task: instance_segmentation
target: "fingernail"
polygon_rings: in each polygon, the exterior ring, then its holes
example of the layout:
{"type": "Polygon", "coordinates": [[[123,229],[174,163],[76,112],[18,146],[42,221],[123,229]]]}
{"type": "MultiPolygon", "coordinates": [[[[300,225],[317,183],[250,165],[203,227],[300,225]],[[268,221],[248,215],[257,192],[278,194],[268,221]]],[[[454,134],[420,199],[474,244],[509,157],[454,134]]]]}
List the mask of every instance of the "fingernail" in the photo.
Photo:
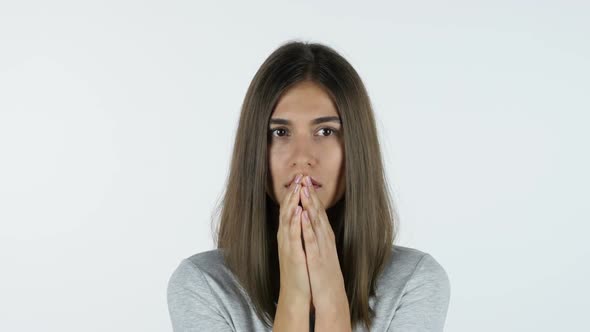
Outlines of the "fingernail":
{"type": "Polygon", "coordinates": [[[304,187],[304,192],[307,198],[308,196],[309,198],[309,192],[307,187],[304,187]]]}
{"type": "Polygon", "coordinates": [[[299,183],[302,177],[302,174],[300,174],[298,175],[297,176],[295,180],[295,183],[299,183]]]}
{"type": "Polygon", "coordinates": [[[294,191],[296,194],[301,186],[300,184],[296,184],[295,189],[294,187],[294,191]]]}
{"type": "Polygon", "coordinates": [[[312,182],[310,177],[308,176],[307,175],[306,180],[308,185],[311,186],[312,186],[312,182]]]}
{"type": "Polygon", "coordinates": [[[300,207],[302,206],[297,206],[295,213],[296,215],[300,215],[298,214],[300,213],[302,208],[300,207]]]}

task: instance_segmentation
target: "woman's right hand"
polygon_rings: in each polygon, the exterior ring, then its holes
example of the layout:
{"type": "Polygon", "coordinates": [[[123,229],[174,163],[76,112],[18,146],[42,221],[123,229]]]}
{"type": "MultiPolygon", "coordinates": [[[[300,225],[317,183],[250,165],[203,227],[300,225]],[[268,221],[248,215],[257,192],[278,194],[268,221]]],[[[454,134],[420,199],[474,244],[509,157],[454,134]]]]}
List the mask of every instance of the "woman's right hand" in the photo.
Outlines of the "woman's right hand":
{"type": "Polygon", "coordinates": [[[289,193],[283,199],[280,206],[279,221],[279,225],[277,234],[279,265],[280,265],[280,294],[297,303],[309,303],[311,300],[311,289],[307,267],[306,256],[303,247],[301,232],[301,215],[302,207],[298,205],[300,201],[300,192],[302,175],[299,175],[293,184],[289,193]]]}

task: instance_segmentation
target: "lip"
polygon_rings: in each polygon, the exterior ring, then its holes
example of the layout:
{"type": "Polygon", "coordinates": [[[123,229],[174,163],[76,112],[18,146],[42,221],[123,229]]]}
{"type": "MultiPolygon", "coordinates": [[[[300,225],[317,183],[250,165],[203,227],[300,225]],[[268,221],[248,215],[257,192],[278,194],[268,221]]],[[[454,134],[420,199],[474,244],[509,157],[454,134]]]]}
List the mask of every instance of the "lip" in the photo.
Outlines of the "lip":
{"type": "MultiPolygon", "coordinates": [[[[322,184],[317,181],[313,176],[310,176],[312,183],[312,184],[316,189],[322,187],[322,184]]],[[[291,187],[291,186],[294,182],[297,175],[294,175],[292,179],[285,187],[291,187]]]]}

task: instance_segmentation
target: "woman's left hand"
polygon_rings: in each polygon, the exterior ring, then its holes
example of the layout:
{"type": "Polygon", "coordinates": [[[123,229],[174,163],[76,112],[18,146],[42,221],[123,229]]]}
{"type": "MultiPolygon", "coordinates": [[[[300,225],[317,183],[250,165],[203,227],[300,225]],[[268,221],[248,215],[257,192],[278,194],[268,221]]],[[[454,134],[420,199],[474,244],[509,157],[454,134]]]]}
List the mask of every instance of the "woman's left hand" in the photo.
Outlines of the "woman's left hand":
{"type": "Polygon", "coordinates": [[[335,240],[335,236],[327,216],[325,209],[307,175],[303,180],[304,186],[300,193],[303,208],[302,217],[302,231],[305,245],[305,249],[312,296],[312,303],[318,313],[333,314],[348,313],[349,309],[343,277],[340,266],[335,240]],[[305,188],[309,194],[309,197],[305,195],[305,188]]]}

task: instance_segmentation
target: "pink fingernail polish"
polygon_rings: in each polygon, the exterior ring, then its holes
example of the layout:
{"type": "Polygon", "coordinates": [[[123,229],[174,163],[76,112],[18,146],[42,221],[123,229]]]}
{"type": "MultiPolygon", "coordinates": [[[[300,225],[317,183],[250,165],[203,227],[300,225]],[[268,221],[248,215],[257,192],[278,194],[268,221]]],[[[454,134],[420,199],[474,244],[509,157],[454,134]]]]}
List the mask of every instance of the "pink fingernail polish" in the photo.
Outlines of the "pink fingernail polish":
{"type": "Polygon", "coordinates": [[[295,180],[295,183],[299,183],[302,177],[302,174],[300,174],[298,175],[297,176],[295,180]]]}

